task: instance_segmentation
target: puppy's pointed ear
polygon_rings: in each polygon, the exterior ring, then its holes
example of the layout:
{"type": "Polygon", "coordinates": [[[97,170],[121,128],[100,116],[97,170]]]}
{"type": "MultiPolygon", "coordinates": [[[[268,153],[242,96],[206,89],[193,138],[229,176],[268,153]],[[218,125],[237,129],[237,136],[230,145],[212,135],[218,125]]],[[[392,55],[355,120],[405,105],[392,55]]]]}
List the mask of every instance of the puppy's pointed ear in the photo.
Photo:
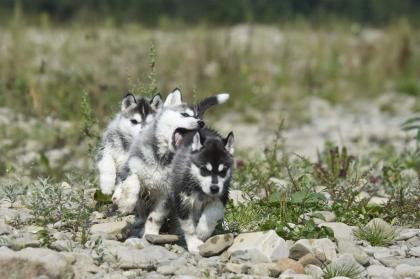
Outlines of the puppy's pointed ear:
{"type": "Polygon", "coordinates": [[[173,92],[173,99],[172,101],[173,105],[178,105],[182,104],[182,99],[181,92],[177,87],[173,92]]]}
{"type": "Polygon", "coordinates": [[[225,147],[228,152],[232,155],[233,155],[234,151],[234,136],[233,132],[230,132],[227,137],[226,137],[224,141],[225,143],[225,147]]]}
{"type": "Polygon", "coordinates": [[[165,107],[169,106],[173,106],[180,105],[182,102],[181,91],[177,88],[176,88],[168,95],[165,101],[163,106],[165,107]]]}
{"type": "Polygon", "coordinates": [[[124,111],[131,107],[136,105],[137,103],[136,99],[135,98],[132,94],[128,93],[123,99],[121,105],[121,111],[124,111]]]}
{"type": "Polygon", "coordinates": [[[163,105],[163,101],[160,95],[161,94],[156,94],[155,97],[154,95],[150,101],[150,104],[152,108],[156,110],[160,109],[163,105]]]}
{"type": "Polygon", "coordinates": [[[192,150],[193,152],[196,151],[200,150],[202,147],[201,139],[200,137],[200,133],[198,132],[196,132],[193,138],[192,146],[192,150]]]}

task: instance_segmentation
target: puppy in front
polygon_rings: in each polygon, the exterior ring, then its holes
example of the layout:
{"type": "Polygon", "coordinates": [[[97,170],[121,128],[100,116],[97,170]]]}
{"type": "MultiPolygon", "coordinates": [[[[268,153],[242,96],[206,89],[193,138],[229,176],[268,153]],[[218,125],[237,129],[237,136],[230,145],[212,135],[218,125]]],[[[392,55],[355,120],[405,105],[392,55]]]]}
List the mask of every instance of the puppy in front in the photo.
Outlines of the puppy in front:
{"type": "Polygon", "coordinates": [[[233,155],[234,149],[234,137],[232,131],[225,139],[215,131],[208,128],[203,128],[196,132],[191,132],[184,137],[182,145],[175,154],[172,170],[171,188],[172,188],[171,202],[189,251],[193,253],[198,253],[198,247],[207,239],[211,236],[218,222],[224,218],[224,208],[227,202],[228,198],[230,182],[232,177],[234,161],[233,155]]]}

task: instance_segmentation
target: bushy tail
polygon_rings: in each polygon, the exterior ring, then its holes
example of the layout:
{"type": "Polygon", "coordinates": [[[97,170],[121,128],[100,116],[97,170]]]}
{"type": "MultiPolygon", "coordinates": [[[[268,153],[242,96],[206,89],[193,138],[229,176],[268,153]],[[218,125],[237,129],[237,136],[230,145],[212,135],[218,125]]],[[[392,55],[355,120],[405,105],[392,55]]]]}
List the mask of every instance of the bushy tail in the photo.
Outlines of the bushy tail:
{"type": "Polygon", "coordinates": [[[211,107],[218,104],[222,104],[226,102],[229,98],[229,94],[227,93],[222,93],[217,95],[209,97],[208,97],[204,99],[196,105],[196,109],[197,115],[200,119],[202,119],[205,112],[211,107]]]}

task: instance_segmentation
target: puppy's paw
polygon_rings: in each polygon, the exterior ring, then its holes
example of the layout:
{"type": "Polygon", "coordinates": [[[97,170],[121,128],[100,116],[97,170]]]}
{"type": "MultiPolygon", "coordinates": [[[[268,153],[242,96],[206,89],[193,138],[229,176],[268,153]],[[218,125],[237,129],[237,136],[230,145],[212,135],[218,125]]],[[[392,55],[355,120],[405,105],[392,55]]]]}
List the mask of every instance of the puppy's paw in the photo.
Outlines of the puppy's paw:
{"type": "Polygon", "coordinates": [[[188,251],[193,254],[199,254],[199,246],[203,244],[203,241],[202,241],[196,237],[192,237],[188,239],[187,244],[188,251]]]}
{"type": "Polygon", "coordinates": [[[106,175],[107,176],[101,176],[100,179],[100,188],[102,193],[108,195],[112,194],[113,189],[114,191],[115,183],[115,177],[106,175]]]}
{"type": "Polygon", "coordinates": [[[214,226],[210,226],[206,223],[200,222],[197,227],[196,230],[196,234],[199,239],[203,241],[207,240],[212,234],[214,229],[214,226]]]}
{"type": "Polygon", "coordinates": [[[114,201],[114,195],[113,197],[113,203],[118,206],[118,210],[122,213],[125,214],[129,214],[133,212],[135,208],[137,201],[137,197],[128,197],[126,198],[116,197],[114,201]]]}

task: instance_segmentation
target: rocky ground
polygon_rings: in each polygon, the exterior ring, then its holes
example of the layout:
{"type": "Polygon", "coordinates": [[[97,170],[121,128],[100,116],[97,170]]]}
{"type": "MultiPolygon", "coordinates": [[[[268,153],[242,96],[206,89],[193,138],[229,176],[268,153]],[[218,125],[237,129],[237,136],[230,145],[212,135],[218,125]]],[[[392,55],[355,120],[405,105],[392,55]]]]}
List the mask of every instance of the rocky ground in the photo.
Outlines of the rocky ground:
{"type": "MultiPolygon", "coordinates": [[[[299,279],[322,278],[348,278],[332,276],[334,270],[350,268],[357,271],[350,278],[420,278],[420,229],[398,228],[398,235],[394,243],[387,247],[376,247],[355,238],[353,228],[343,223],[335,222],[335,215],[330,212],[322,212],[328,222],[319,222],[319,226],[329,226],[334,232],[334,239],[301,239],[295,242],[282,239],[273,231],[216,235],[206,241],[200,248],[200,256],[188,253],[176,236],[166,235],[160,237],[146,236],[145,239],[133,237],[123,240],[124,230],[130,223],[132,215],[121,218],[105,217],[103,213],[93,212],[91,218],[92,223],[89,240],[83,245],[73,240],[71,234],[60,230],[59,224],[48,224],[51,243],[43,243],[39,236],[43,227],[32,225],[15,225],[16,215],[24,224],[35,217],[22,207],[10,208],[4,202],[0,208],[0,234],[1,238],[0,259],[0,278],[32,278],[43,275],[49,278],[270,278],[299,279]]],[[[378,224],[384,231],[394,229],[381,219],[374,219],[367,226],[378,224]]]]}
{"type": "MultiPolygon", "coordinates": [[[[229,233],[213,236],[200,249],[200,255],[189,254],[179,237],[168,235],[159,237],[147,236],[143,238],[127,237],[133,230],[134,216],[117,216],[98,206],[93,198],[94,188],[80,185],[93,212],[89,212],[87,230],[84,240],[79,227],[70,231],[64,220],[38,225],[41,218],[25,203],[18,199],[12,203],[4,195],[0,205],[0,278],[260,278],[342,278],[420,278],[420,228],[392,226],[381,219],[373,219],[365,228],[379,228],[383,234],[395,234],[389,245],[375,246],[355,236],[356,228],[336,221],[335,213],[326,211],[318,212],[323,218],[314,221],[318,226],[332,228],[333,238],[288,240],[279,237],[274,230],[235,234],[229,233]],[[349,277],[335,277],[345,274],[349,277]]],[[[388,95],[373,103],[366,103],[355,111],[340,107],[333,107],[320,100],[309,102],[307,121],[288,128],[284,132],[288,150],[310,157],[315,157],[317,148],[322,148],[326,140],[341,141],[352,149],[368,154],[386,142],[391,143],[396,150],[405,149],[409,135],[401,131],[400,125],[410,114],[413,99],[395,100],[388,95]],[[391,113],[383,113],[379,107],[392,105],[391,113]]],[[[0,182],[4,188],[10,177],[17,176],[22,185],[34,180],[34,174],[53,175],[59,170],[63,172],[82,172],[89,168],[87,157],[88,144],[84,141],[69,141],[74,124],[52,119],[41,120],[15,115],[8,109],[0,109],[0,123],[2,130],[0,148],[7,151],[4,157],[0,158],[0,182]]],[[[240,152],[252,148],[256,152],[261,152],[263,144],[271,141],[272,126],[241,122],[236,115],[226,114],[216,126],[223,130],[234,129],[240,152]]],[[[259,123],[273,123],[276,112],[260,115],[259,123]]],[[[246,203],[239,190],[235,190],[234,204],[246,203]]],[[[58,183],[65,193],[71,186],[66,183],[58,183]]],[[[379,204],[383,201],[379,196],[375,202],[379,204]]]]}

